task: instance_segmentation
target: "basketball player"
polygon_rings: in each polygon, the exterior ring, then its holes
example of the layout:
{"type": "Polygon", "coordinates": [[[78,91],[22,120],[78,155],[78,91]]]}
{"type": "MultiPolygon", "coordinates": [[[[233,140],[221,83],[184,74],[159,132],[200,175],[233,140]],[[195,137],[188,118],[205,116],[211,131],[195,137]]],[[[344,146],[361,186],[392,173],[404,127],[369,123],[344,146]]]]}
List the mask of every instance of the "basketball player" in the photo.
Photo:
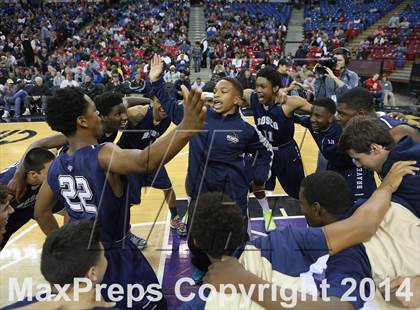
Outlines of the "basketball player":
{"type": "Polygon", "coordinates": [[[30,301],[27,299],[6,307],[7,310],[12,309],[32,310],[39,309],[71,309],[116,310],[115,303],[106,301],[102,299],[97,299],[96,292],[96,285],[101,283],[107,268],[107,260],[104,254],[104,247],[101,243],[99,229],[92,222],[86,221],[77,221],[64,226],[60,228],[47,237],[42,248],[40,269],[43,276],[52,286],[56,284],[61,286],[70,285],[65,292],[69,299],[62,298],[54,299],[55,293],[46,293],[42,298],[51,296],[51,300],[43,300],[38,301],[36,296],[30,301]],[[78,293],[74,292],[74,284],[76,278],[82,279],[88,281],[92,284],[92,288],[86,291],[83,285],[78,293]],[[77,300],[73,300],[74,293],[78,294],[77,300]]]}
{"type": "MultiPolygon", "coordinates": [[[[118,134],[118,131],[123,128],[127,122],[127,111],[126,106],[123,102],[123,96],[118,93],[106,92],[95,97],[95,104],[100,114],[103,127],[103,135],[98,138],[98,143],[114,142],[118,134]]],[[[47,137],[34,142],[29,147],[27,151],[35,147],[48,148],[48,149],[57,148],[61,148],[66,149],[69,142],[67,138],[64,134],[60,134],[48,137],[47,137]]],[[[18,165],[14,176],[9,182],[9,186],[16,196],[17,200],[21,200],[22,193],[24,194],[26,190],[25,174],[23,170],[23,165],[18,165]]],[[[135,235],[130,232],[129,236],[132,242],[142,251],[147,245],[147,240],[135,235]]],[[[128,104],[129,110],[132,104],[133,105],[139,102],[142,103],[143,98],[131,98],[128,104]]],[[[136,118],[135,113],[130,113],[130,117],[136,118]]],[[[140,203],[139,199],[131,203],[140,203]]],[[[140,188],[137,186],[137,192],[140,193],[140,188]]],[[[134,192],[134,186],[129,187],[132,188],[134,192]]]]}
{"type": "MultiPolygon", "coordinates": [[[[353,117],[347,124],[339,143],[340,149],[348,154],[353,160],[358,167],[362,167],[376,171],[381,178],[384,178],[388,173],[391,167],[396,161],[407,160],[413,160],[417,161],[417,167],[420,167],[420,143],[414,142],[411,136],[406,136],[395,143],[390,131],[381,122],[374,118],[366,117],[353,117]]],[[[420,218],[420,174],[405,177],[401,185],[395,193],[396,197],[409,204],[412,208],[413,213],[420,218]]]]}
{"type": "Polygon", "coordinates": [[[12,197],[9,193],[8,189],[6,185],[0,183],[0,242],[2,242],[3,238],[3,236],[6,232],[6,227],[9,219],[11,215],[14,211],[10,204],[10,199],[11,201],[12,197]]]}
{"type": "MultiPolygon", "coordinates": [[[[174,157],[188,142],[196,132],[202,128],[206,112],[200,101],[201,91],[194,90],[189,94],[184,88],[184,116],[179,126],[144,150],[121,149],[113,143],[97,144],[97,138],[103,134],[101,121],[93,101],[79,89],[65,88],[56,91],[55,95],[47,99],[46,119],[51,128],[64,134],[69,142],[69,149],[57,157],[50,166],[47,179],[43,184],[38,195],[35,208],[35,218],[46,236],[58,229],[58,224],[52,214],[52,206],[57,200],[64,205],[72,221],[79,220],[95,221],[101,228],[101,241],[105,248],[105,255],[108,261],[108,266],[103,282],[108,285],[116,283],[126,288],[128,284],[139,284],[145,287],[151,284],[160,285],[150,265],[142,254],[127,236],[130,220],[129,199],[124,175],[145,173],[149,169],[154,170],[174,157]]],[[[143,299],[134,304],[134,308],[153,309],[166,309],[166,303],[164,298],[156,302],[149,301],[147,292],[143,299]]],[[[117,303],[118,308],[125,309],[127,305],[127,297],[123,296],[122,300],[117,303]]]]}
{"type": "MultiPolygon", "coordinates": [[[[280,89],[282,85],[281,79],[279,73],[274,69],[270,67],[266,67],[257,72],[256,91],[247,88],[244,92],[244,97],[243,106],[251,107],[256,125],[260,132],[264,134],[267,139],[273,146],[274,155],[270,178],[265,185],[266,190],[274,190],[276,178],[289,196],[298,199],[299,185],[304,176],[304,170],[299,150],[297,145],[293,138],[294,134],[294,129],[293,114],[296,109],[304,109],[310,112],[310,106],[308,102],[302,98],[295,96],[285,97],[287,100],[280,105],[276,104],[281,94],[280,89]]],[[[275,229],[275,224],[272,220],[272,212],[269,208],[267,199],[265,195],[264,188],[257,188],[254,186],[253,191],[263,210],[263,215],[265,223],[265,228],[267,232],[275,229]]],[[[248,168],[251,161],[255,162],[255,159],[249,160],[246,163],[248,168]]],[[[255,171],[255,169],[250,169],[250,171],[255,171]]]]}
{"type": "MultiPolygon", "coordinates": [[[[301,291],[300,285],[305,286],[307,294],[309,281],[300,282],[284,275],[302,276],[299,265],[306,261],[311,257],[316,260],[320,255],[331,254],[326,263],[325,278],[329,285],[326,289],[327,295],[332,297],[329,303],[305,301],[298,295],[296,307],[300,309],[306,306],[325,309],[360,309],[364,301],[360,296],[361,280],[368,275],[371,267],[373,278],[377,284],[388,277],[392,279],[400,275],[416,277],[420,271],[417,262],[420,258],[420,252],[414,250],[417,243],[418,219],[403,205],[391,202],[391,196],[403,179],[418,171],[418,167],[413,167],[414,161],[396,163],[381,185],[374,193],[369,200],[359,207],[351,207],[351,195],[344,179],[336,173],[331,171],[318,172],[307,177],[302,183],[300,198],[302,209],[309,224],[315,227],[307,228],[289,227],[277,230],[267,237],[259,238],[248,244],[239,260],[227,258],[215,263],[210,267],[205,279],[218,289],[221,284],[234,284],[237,289],[240,282],[247,291],[251,284],[264,284],[268,289],[263,292],[263,302],[256,289],[250,298],[267,309],[284,309],[279,305],[282,297],[277,295],[277,301],[273,300],[271,289],[272,281],[279,285],[294,285],[301,291]],[[351,303],[343,303],[340,299],[347,290],[355,298],[351,303]],[[340,282],[346,278],[352,278],[357,287],[350,292],[350,283],[340,282]],[[405,241],[396,240],[399,230],[405,241]],[[364,247],[356,245],[364,240],[364,247]],[[401,220],[405,221],[404,229],[401,226],[401,220]],[[288,256],[288,251],[295,252],[288,256]],[[282,240],[288,237],[288,241],[282,240]]],[[[313,276],[316,282],[322,280],[322,275],[316,275],[314,268],[303,277],[306,281],[308,275],[313,276]]],[[[384,308],[383,298],[377,296],[376,300],[384,308]]],[[[364,286],[365,292],[371,288],[364,286]]]]}
{"type": "MultiPolygon", "coordinates": [[[[213,104],[207,115],[204,130],[191,140],[189,147],[188,170],[187,175],[188,179],[187,184],[189,194],[194,201],[202,194],[211,191],[222,191],[228,194],[242,210],[244,222],[244,232],[248,231],[248,192],[249,186],[244,168],[243,157],[245,153],[252,153],[256,158],[256,163],[254,180],[255,184],[262,186],[268,179],[273,155],[270,144],[255,127],[246,122],[238,107],[242,99],[242,87],[236,79],[224,78],[215,85],[213,104]]],[[[152,84],[152,88],[166,112],[174,123],[178,123],[185,111],[183,105],[177,103],[176,98],[171,91],[167,88],[161,76],[163,68],[162,62],[159,56],[155,55],[152,60],[149,78],[152,84]]],[[[198,269],[193,275],[193,279],[199,283],[210,262],[203,251],[196,249],[190,237],[188,242],[192,255],[192,262],[198,269]]],[[[191,215],[187,225],[194,225],[194,214],[191,215]]],[[[245,232],[244,238],[250,237],[245,232]]]]}
{"type": "MultiPolygon", "coordinates": [[[[49,166],[55,157],[53,153],[48,150],[40,148],[34,148],[27,152],[22,163],[25,179],[26,188],[25,195],[18,201],[15,197],[10,202],[10,204],[14,210],[14,212],[9,218],[3,240],[0,244],[0,251],[4,247],[11,236],[31,219],[34,217],[34,210],[35,200],[41,185],[45,180],[47,175],[49,166]]],[[[4,184],[8,184],[17,169],[17,164],[14,164],[0,173],[0,183],[4,184]]],[[[64,207],[56,205],[53,210],[54,213],[59,212],[64,207]]]]}
{"type": "MultiPolygon", "coordinates": [[[[128,122],[118,142],[118,146],[124,149],[138,149],[142,150],[154,143],[158,137],[162,135],[170,126],[171,122],[156,96],[151,93],[151,100],[152,104],[147,106],[136,106],[128,109],[128,122]]],[[[168,205],[171,215],[170,226],[177,231],[178,235],[183,236],[187,234],[186,226],[181,220],[175,207],[176,197],[170,180],[165,167],[161,167],[156,171],[150,171],[144,175],[136,175],[128,176],[133,197],[131,199],[132,202],[137,204],[140,203],[140,188],[150,186],[157,189],[161,189],[164,193],[165,200],[168,205]]]]}
{"type": "Polygon", "coordinates": [[[327,160],[327,170],[335,171],[342,175],[346,180],[352,193],[354,203],[359,199],[367,200],[376,188],[376,184],[373,171],[356,167],[350,157],[338,149],[338,142],[342,133],[342,127],[335,121],[336,107],[335,102],[329,98],[321,98],[314,101],[312,105],[311,116],[299,116],[295,117],[296,122],[308,129],[322,154],[327,160]]]}
{"type": "Polygon", "coordinates": [[[361,116],[365,116],[378,117],[381,122],[383,123],[385,127],[389,129],[391,135],[394,139],[397,142],[405,136],[410,135],[415,142],[420,142],[420,130],[411,126],[406,123],[391,117],[389,115],[377,116],[374,109],[373,96],[367,89],[361,87],[357,87],[348,91],[339,97],[337,103],[337,113],[336,117],[339,124],[344,128],[349,120],[353,117],[358,115],[361,116]]]}

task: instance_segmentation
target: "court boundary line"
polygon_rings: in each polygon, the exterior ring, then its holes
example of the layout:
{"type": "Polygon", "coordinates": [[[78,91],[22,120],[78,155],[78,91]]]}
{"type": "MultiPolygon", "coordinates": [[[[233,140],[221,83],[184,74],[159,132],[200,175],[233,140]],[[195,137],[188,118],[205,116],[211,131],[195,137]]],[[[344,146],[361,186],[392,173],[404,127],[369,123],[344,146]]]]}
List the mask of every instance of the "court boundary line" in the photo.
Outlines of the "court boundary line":
{"type": "Polygon", "coordinates": [[[38,226],[38,224],[37,223],[33,223],[32,225],[25,229],[21,232],[19,233],[14,237],[9,240],[6,244],[2,250],[2,251],[6,249],[11,245],[20,239],[24,236],[29,232],[38,226]]]}
{"type": "MultiPolygon", "coordinates": [[[[160,251],[160,256],[158,268],[157,272],[157,276],[158,280],[162,287],[163,289],[163,280],[164,272],[166,261],[166,255],[167,251],[160,251]]],[[[162,242],[161,249],[169,249],[169,243],[168,245],[170,230],[170,224],[169,226],[170,218],[170,212],[168,212],[167,215],[167,222],[166,220],[167,225],[166,225],[162,242]]]]}

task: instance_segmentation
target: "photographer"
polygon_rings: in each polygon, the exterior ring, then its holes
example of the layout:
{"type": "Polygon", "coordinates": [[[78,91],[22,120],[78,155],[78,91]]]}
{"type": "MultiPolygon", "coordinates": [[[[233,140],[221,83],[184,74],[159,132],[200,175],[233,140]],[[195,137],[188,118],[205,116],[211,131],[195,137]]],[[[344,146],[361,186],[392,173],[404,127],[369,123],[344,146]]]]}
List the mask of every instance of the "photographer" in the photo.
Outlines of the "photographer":
{"type": "Polygon", "coordinates": [[[350,52],[344,48],[338,48],[333,51],[333,58],[327,60],[322,63],[315,66],[314,71],[316,76],[316,80],[314,86],[315,99],[318,99],[322,97],[327,97],[333,99],[336,103],[336,98],[350,89],[358,86],[359,82],[359,76],[353,71],[347,69],[350,59],[350,52]]]}

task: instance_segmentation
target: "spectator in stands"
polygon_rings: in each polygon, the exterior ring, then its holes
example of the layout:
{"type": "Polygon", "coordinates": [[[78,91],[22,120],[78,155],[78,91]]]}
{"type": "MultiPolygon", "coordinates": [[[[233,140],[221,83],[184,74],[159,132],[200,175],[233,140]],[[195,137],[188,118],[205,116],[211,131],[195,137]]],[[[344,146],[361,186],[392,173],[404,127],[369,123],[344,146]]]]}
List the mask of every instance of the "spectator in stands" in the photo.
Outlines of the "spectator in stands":
{"type": "Polygon", "coordinates": [[[403,29],[408,29],[410,26],[410,24],[408,20],[404,17],[403,17],[401,22],[400,23],[400,28],[403,29]]]}
{"type": "Polygon", "coordinates": [[[108,92],[120,93],[125,94],[127,93],[127,87],[123,84],[122,84],[120,80],[120,75],[117,73],[115,71],[112,75],[112,79],[107,83],[105,90],[108,92]]]}
{"type": "Polygon", "coordinates": [[[375,37],[374,41],[374,45],[381,46],[385,43],[385,41],[384,37],[379,34],[375,37]]]}
{"type": "Polygon", "coordinates": [[[2,99],[0,103],[4,105],[4,112],[1,118],[7,118],[10,116],[11,106],[14,105],[14,117],[19,117],[21,113],[21,108],[24,98],[27,94],[23,88],[19,89],[14,83],[13,79],[8,79],[4,85],[1,91],[1,99],[2,99]]]}
{"type": "MultiPolygon", "coordinates": [[[[287,94],[289,94],[295,89],[294,78],[290,75],[288,71],[289,65],[290,64],[288,60],[283,58],[279,61],[278,70],[279,74],[280,72],[280,76],[282,83],[282,88],[281,90],[287,94]]],[[[293,94],[296,95],[296,94],[297,93],[293,94]]]]}
{"type": "Polygon", "coordinates": [[[382,99],[384,106],[388,106],[389,104],[387,103],[390,103],[391,106],[395,106],[395,97],[393,93],[393,89],[391,81],[388,80],[388,77],[385,73],[382,78],[382,80],[380,84],[382,91],[382,99]]]}
{"type": "Polygon", "coordinates": [[[129,94],[145,94],[146,90],[146,83],[142,76],[141,72],[137,72],[134,78],[134,80],[129,82],[128,90],[127,90],[129,94]]]}
{"type": "Polygon", "coordinates": [[[172,83],[174,84],[180,77],[180,72],[176,71],[176,67],[173,65],[171,65],[169,69],[164,75],[164,81],[167,83],[172,83]]]}
{"type": "Polygon", "coordinates": [[[388,27],[391,28],[398,28],[399,26],[399,18],[397,14],[395,14],[389,19],[388,23],[388,27]]]}
{"type": "Polygon", "coordinates": [[[194,63],[194,67],[195,73],[200,72],[201,66],[202,49],[201,49],[199,40],[198,42],[197,40],[195,43],[195,45],[192,51],[192,55],[194,63]]]}
{"type": "Polygon", "coordinates": [[[307,56],[307,51],[304,49],[303,44],[300,44],[297,50],[296,50],[294,58],[297,58],[297,60],[295,60],[295,63],[298,65],[303,65],[305,62],[302,60],[299,59],[305,59],[307,56]]]}
{"type": "Polygon", "coordinates": [[[370,91],[374,98],[376,98],[380,103],[380,107],[382,104],[382,95],[381,84],[379,78],[379,74],[377,73],[373,75],[373,76],[366,80],[364,84],[365,84],[366,89],[370,91]]]}
{"type": "Polygon", "coordinates": [[[86,75],[84,81],[81,85],[81,87],[86,95],[93,99],[95,96],[99,95],[103,92],[105,87],[104,86],[103,84],[96,84],[92,82],[92,79],[90,75],[86,75]]]}
{"type": "Polygon", "coordinates": [[[191,86],[190,82],[188,78],[184,72],[181,72],[180,74],[180,78],[174,83],[174,87],[177,92],[178,95],[178,99],[182,99],[182,95],[181,86],[184,85],[189,90],[191,90],[191,86]]]}
{"type": "Polygon", "coordinates": [[[184,62],[189,63],[189,58],[187,54],[186,54],[182,51],[179,52],[181,53],[177,56],[176,61],[178,63],[182,61],[186,61],[184,62]]]}
{"type": "Polygon", "coordinates": [[[34,105],[38,108],[41,108],[41,112],[44,116],[45,114],[47,96],[51,95],[50,89],[44,84],[42,77],[37,76],[35,79],[35,85],[30,88],[27,95],[24,99],[25,109],[25,112],[22,114],[26,116],[31,114],[30,107],[34,105]]]}
{"type": "Polygon", "coordinates": [[[201,90],[205,85],[205,84],[200,77],[197,77],[196,81],[193,83],[192,88],[200,89],[201,90]]]}
{"type": "Polygon", "coordinates": [[[57,88],[59,88],[60,87],[62,82],[64,81],[64,77],[62,75],[60,71],[56,71],[56,73],[53,80],[53,86],[57,88]]]}
{"type": "Polygon", "coordinates": [[[60,83],[60,88],[71,87],[79,87],[79,83],[74,80],[73,79],[73,73],[69,72],[67,72],[66,75],[66,79],[62,81],[61,85],[60,83]]]}
{"type": "Polygon", "coordinates": [[[215,67],[212,74],[212,80],[217,81],[221,78],[226,77],[225,69],[224,68],[222,64],[218,63],[215,67]]]}
{"type": "MultiPolygon", "coordinates": [[[[340,48],[335,50],[334,51],[333,55],[336,59],[337,62],[334,71],[329,68],[324,67],[325,71],[325,74],[318,73],[315,67],[315,75],[316,78],[314,86],[314,92],[315,100],[324,97],[331,98],[336,102],[337,98],[348,90],[358,86],[359,82],[359,77],[356,72],[350,70],[346,67],[349,64],[350,54],[347,49],[340,48]]],[[[318,64],[314,67],[320,66],[318,64]]]]}
{"type": "Polygon", "coordinates": [[[244,89],[255,89],[256,87],[256,78],[253,76],[252,75],[250,69],[246,68],[248,69],[243,70],[238,76],[238,79],[244,89]]]}

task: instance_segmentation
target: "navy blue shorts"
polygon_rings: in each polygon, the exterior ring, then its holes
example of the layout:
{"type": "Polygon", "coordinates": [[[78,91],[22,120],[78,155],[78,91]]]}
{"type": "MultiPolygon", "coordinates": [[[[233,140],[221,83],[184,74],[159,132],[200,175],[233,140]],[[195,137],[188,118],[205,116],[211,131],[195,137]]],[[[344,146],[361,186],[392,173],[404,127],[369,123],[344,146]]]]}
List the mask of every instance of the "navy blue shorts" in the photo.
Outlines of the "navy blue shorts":
{"type": "Polygon", "coordinates": [[[148,174],[139,174],[131,175],[127,176],[127,178],[129,189],[129,196],[130,204],[139,204],[141,200],[141,187],[152,187],[156,189],[166,190],[172,188],[172,184],[170,180],[165,167],[162,167],[161,169],[155,172],[152,172],[148,174]]]}
{"type": "MultiPolygon", "coordinates": [[[[110,245],[104,242],[105,253],[108,263],[107,269],[102,282],[103,284],[107,284],[107,287],[115,283],[121,285],[127,294],[127,284],[140,284],[146,291],[148,286],[152,284],[157,284],[153,287],[153,291],[160,291],[163,297],[157,301],[150,301],[149,297],[156,299],[156,294],[145,293],[143,299],[137,302],[133,301],[132,309],[167,309],[167,304],[158,280],[151,266],[140,250],[127,238],[117,244],[110,245]]],[[[116,306],[120,309],[127,309],[127,296],[125,295],[121,301],[117,302],[116,306]]],[[[104,299],[108,300],[105,288],[101,292],[104,299]]],[[[134,289],[132,294],[138,294],[138,290],[134,289]]]]}
{"type": "MultiPolygon", "coordinates": [[[[282,147],[277,148],[273,148],[274,155],[271,170],[271,175],[265,184],[265,189],[272,191],[275,187],[276,179],[278,180],[286,193],[292,197],[298,199],[300,184],[304,177],[304,170],[299,150],[296,143],[293,139],[290,143],[282,147]]],[[[254,172],[253,163],[254,157],[249,156],[245,156],[244,162],[248,180],[251,182],[254,178],[254,172]]]]}

